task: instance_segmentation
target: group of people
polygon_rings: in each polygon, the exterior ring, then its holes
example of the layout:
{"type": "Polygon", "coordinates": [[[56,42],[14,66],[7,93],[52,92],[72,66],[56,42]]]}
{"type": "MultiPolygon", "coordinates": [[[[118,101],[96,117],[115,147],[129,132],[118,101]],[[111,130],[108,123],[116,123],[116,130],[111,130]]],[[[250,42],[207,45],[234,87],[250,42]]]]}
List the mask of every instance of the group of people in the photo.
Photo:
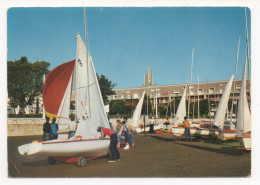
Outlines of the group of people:
{"type": "Polygon", "coordinates": [[[120,120],[117,120],[117,125],[115,131],[112,126],[113,125],[110,125],[110,129],[108,128],[98,127],[97,131],[100,132],[101,132],[101,138],[104,138],[106,135],[110,137],[110,144],[111,160],[110,158],[109,162],[113,162],[120,161],[120,154],[118,150],[119,147],[120,149],[120,139],[122,135],[125,137],[125,141],[126,145],[124,148],[125,149],[129,149],[130,145],[133,147],[134,145],[133,132],[133,128],[132,130],[131,125],[128,125],[126,116],[125,118],[124,116],[122,123],[120,120]]]}
{"type": "Polygon", "coordinates": [[[52,123],[48,123],[50,122],[50,118],[46,116],[46,121],[43,126],[43,141],[51,140],[59,138],[58,137],[58,130],[59,128],[57,122],[56,124],[56,120],[55,116],[52,120],[52,123]]]}
{"type": "Polygon", "coordinates": [[[131,126],[131,125],[128,124],[127,119],[128,118],[124,117],[122,122],[119,120],[116,121],[117,123],[116,129],[115,130],[117,134],[117,147],[120,148],[120,140],[121,136],[124,136],[125,137],[125,141],[126,147],[125,145],[124,149],[129,149],[131,144],[132,147],[134,147],[134,145],[133,130],[131,126]]]}

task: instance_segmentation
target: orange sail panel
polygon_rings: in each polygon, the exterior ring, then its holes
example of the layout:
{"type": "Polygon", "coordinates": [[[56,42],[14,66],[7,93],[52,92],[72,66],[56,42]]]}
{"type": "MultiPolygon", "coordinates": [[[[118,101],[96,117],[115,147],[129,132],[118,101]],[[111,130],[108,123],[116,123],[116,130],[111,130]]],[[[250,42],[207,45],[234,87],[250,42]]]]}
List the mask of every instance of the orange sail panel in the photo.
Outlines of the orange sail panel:
{"type": "Polygon", "coordinates": [[[70,81],[73,76],[75,65],[75,60],[71,61],[63,64],[53,69],[48,75],[45,81],[43,88],[43,93],[42,91],[44,107],[46,112],[46,115],[52,119],[53,117],[57,117],[58,112],[62,103],[63,98],[64,98],[67,87],[70,81]]]}

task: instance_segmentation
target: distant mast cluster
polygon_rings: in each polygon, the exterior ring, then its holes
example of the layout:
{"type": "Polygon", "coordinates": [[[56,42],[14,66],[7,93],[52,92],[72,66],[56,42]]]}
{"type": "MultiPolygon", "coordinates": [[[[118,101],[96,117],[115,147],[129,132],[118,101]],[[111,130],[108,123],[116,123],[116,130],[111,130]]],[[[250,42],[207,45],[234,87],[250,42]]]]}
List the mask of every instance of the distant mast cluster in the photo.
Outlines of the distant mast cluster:
{"type": "Polygon", "coordinates": [[[153,83],[153,76],[151,70],[150,66],[149,68],[148,66],[147,72],[148,73],[144,75],[144,82],[143,87],[153,87],[154,86],[153,83]]]}

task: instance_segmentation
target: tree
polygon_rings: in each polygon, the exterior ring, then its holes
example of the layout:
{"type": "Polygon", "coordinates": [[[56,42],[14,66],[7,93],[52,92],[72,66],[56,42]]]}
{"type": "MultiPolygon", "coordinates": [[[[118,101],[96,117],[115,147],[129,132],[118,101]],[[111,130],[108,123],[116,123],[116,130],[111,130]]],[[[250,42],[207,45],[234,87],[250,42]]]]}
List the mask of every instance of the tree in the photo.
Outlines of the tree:
{"type": "Polygon", "coordinates": [[[36,114],[39,114],[39,99],[37,97],[36,104],[36,114]]]}
{"type": "Polygon", "coordinates": [[[42,61],[40,62],[38,61],[34,63],[30,63],[27,59],[28,58],[24,56],[19,59],[21,60],[12,61],[8,61],[7,67],[8,69],[7,73],[8,89],[8,98],[10,99],[9,104],[13,107],[15,107],[19,105],[21,109],[22,114],[26,111],[24,110],[27,105],[31,105],[37,95],[38,96],[42,91],[43,83],[43,79],[42,79],[44,74],[48,74],[49,71],[48,68],[50,64],[49,62],[42,61]]]}
{"type": "Polygon", "coordinates": [[[97,73],[97,76],[101,92],[104,103],[105,104],[109,103],[108,102],[108,95],[112,95],[116,93],[112,90],[116,85],[117,84],[112,84],[111,80],[110,82],[104,75],[99,76],[97,73]]]}

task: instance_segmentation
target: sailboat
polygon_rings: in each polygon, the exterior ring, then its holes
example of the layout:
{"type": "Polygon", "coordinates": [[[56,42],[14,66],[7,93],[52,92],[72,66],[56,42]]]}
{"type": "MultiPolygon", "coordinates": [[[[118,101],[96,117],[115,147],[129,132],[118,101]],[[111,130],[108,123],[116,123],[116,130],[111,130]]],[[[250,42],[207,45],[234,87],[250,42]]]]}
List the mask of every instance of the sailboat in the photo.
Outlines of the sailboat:
{"type": "Polygon", "coordinates": [[[216,125],[219,129],[219,133],[218,137],[220,140],[224,140],[233,139],[236,137],[236,133],[234,130],[228,129],[224,129],[224,124],[225,116],[228,104],[228,102],[231,90],[232,84],[234,77],[234,75],[232,75],[232,76],[227,84],[223,93],[219,104],[218,107],[215,118],[214,119],[213,125],[216,125]]]}
{"type": "Polygon", "coordinates": [[[72,90],[73,78],[74,72],[75,60],[73,60],[58,66],[51,71],[48,75],[44,83],[42,94],[43,98],[44,107],[46,116],[51,119],[55,117],[57,121],[55,122],[59,124],[59,132],[58,139],[64,139],[68,138],[68,131],[75,131],[76,127],[76,122],[70,120],[69,116],[70,112],[70,105],[72,90]]]}
{"type": "Polygon", "coordinates": [[[237,117],[236,132],[238,140],[239,140],[242,147],[247,150],[251,150],[251,115],[249,109],[249,107],[246,96],[246,78],[247,62],[247,58],[246,58],[244,67],[243,76],[241,84],[238,106],[237,117]]]}
{"type": "MultiPolygon", "coordinates": [[[[41,142],[35,142],[23,145],[18,147],[18,150],[21,155],[38,155],[52,157],[52,156],[59,157],[74,157],[78,158],[78,163],[81,167],[86,165],[86,158],[107,154],[110,142],[109,138],[100,139],[100,133],[96,131],[98,127],[101,126],[105,128],[109,128],[109,123],[106,115],[98,81],[91,56],[90,55],[79,34],[76,35],[77,42],[77,55],[76,60],[66,63],[62,67],[58,67],[59,72],[61,69],[61,78],[66,75],[66,79],[62,85],[63,90],[62,97],[59,101],[64,104],[68,102],[65,101],[65,94],[71,94],[71,86],[74,70],[76,74],[76,120],[78,124],[75,135],[68,139],[60,140],[53,140],[41,142]]],[[[50,113],[49,116],[57,117],[59,110],[56,110],[57,114],[53,114],[53,112],[45,106],[46,112],[50,113]]],[[[50,88],[45,87],[44,90],[48,90],[50,88]]],[[[56,99],[52,100],[56,102],[56,99]]],[[[55,83],[51,85],[55,85],[55,83]]]]}
{"type": "Polygon", "coordinates": [[[184,87],[183,95],[182,96],[179,104],[178,107],[174,120],[173,127],[170,127],[169,130],[171,132],[174,134],[183,134],[184,132],[184,131],[183,127],[179,127],[180,123],[181,125],[183,121],[186,114],[186,89],[188,88],[184,87]]]}
{"type": "Polygon", "coordinates": [[[133,129],[134,127],[135,131],[139,126],[139,124],[138,124],[141,114],[143,104],[145,92],[145,90],[142,94],[142,95],[136,107],[131,120],[131,125],[133,129]]]}
{"type": "MultiPolygon", "coordinates": [[[[139,101],[133,114],[133,116],[131,120],[131,124],[134,129],[136,133],[140,133],[146,131],[147,133],[150,129],[149,125],[144,128],[139,127],[138,121],[139,121],[141,114],[143,103],[144,99],[145,91],[144,91],[139,101]]],[[[160,125],[155,125],[154,128],[154,130],[157,130],[162,128],[162,126],[160,125]]]]}

